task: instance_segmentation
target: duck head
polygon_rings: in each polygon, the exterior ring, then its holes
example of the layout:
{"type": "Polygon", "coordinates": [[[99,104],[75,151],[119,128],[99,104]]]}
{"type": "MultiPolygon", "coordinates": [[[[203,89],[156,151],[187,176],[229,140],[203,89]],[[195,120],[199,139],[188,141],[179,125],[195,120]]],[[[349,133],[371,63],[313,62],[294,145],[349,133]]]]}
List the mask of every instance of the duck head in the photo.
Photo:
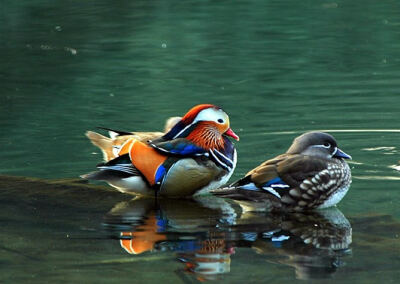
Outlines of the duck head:
{"type": "Polygon", "coordinates": [[[347,154],[338,148],[337,143],[333,136],[329,134],[322,132],[308,132],[304,134],[295,138],[292,144],[286,153],[289,154],[298,154],[311,156],[315,156],[325,158],[351,159],[351,156],[347,154]]]}
{"type": "Polygon", "coordinates": [[[206,149],[223,147],[224,140],[222,136],[228,136],[238,141],[239,137],[230,127],[229,117],[221,108],[211,104],[202,104],[194,107],[187,112],[182,118],[169,132],[164,135],[165,139],[185,138],[206,149]]]}

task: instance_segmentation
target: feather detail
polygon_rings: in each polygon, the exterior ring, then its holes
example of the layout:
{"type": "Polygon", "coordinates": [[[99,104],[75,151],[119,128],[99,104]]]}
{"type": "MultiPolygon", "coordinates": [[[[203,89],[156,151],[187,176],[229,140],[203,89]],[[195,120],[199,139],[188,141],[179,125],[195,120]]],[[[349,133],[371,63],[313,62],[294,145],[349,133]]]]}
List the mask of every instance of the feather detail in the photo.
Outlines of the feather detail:
{"type": "Polygon", "coordinates": [[[154,142],[150,141],[149,144],[152,147],[156,149],[162,153],[167,154],[182,156],[197,156],[204,155],[208,152],[206,150],[194,144],[190,141],[184,138],[177,138],[179,139],[169,140],[171,141],[154,142]]]}
{"type": "Polygon", "coordinates": [[[129,156],[132,163],[143,175],[149,183],[152,186],[159,182],[165,174],[166,173],[165,169],[159,171],[160,167],[162,167],[164,162],[167,160],[167,156],[163,155],[158,152],[152,147],[142,142],[138,141],[134,141],[130,147],[129,152],[129,156]]]}
{"type": "Polygon", "coordinates": [[[221,134],[216,127],[212,123],[208,122],[199,122],[195,129],[187,136],[188,140],[202,148],[208,150],[215,149],[224,150],[224,140],[221,134]]]}

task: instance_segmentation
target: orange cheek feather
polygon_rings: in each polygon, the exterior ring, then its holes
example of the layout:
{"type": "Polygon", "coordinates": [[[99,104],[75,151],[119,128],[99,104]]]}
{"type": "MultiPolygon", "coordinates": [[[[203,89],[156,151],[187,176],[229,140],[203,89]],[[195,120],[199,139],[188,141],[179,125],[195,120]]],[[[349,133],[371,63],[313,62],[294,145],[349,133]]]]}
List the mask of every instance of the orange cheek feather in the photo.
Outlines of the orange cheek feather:
{"type": "Polygon", "coordinates": [[[215,126],[218,128],[218,129],[220,133],[223,133],[229,129],[229,124],[227,123],[223,124],[219,124],[215,126]]]}
{"type": "Polygon", "coordinates": [[[225,127],[222,125],[218,125],[212,122],[200,122],[197,128],[192,131],[187,137],[188,140],[201,147],[207,150],[209,150],[213,148],[217,148],[222,149],[224,148],[223,140],[217,137],[221,135],[222,131],[219,129],[223,129],[225,127]],[[220,133],[214,133],[218,131],[220,133]]]}
{"type": "Polygon", "coordinates": [[[155,175],[160,165],[164,163],[167,158],[168,157],[159,153],[153,148],[144,143],[137,140],[131,139],[134,141],[127,143],[121,148],[120,155],[124,154],[129,152],[131,161],[134,166],[143,174],[152,187],[155,183],[155,175]],[[126,149],[129,145],[129,150],[126,149]]]}

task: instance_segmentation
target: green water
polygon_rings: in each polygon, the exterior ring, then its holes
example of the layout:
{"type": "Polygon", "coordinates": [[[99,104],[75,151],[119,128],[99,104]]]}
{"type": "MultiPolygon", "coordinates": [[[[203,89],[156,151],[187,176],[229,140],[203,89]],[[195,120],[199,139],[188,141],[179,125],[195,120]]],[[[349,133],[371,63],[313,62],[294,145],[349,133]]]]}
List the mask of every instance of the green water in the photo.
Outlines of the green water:
{"type": "MultiPolygon", "coordinates": [[[[381,281],[395,282],[400,275],[399,246],[399,172],[393,167],[399,163],[398,142],[400,138],[400,67],[400,28],[399,6],[397,1],[186,1],[21,1],[3,1],[0,12],[0,143],[0,174],[54,179],[75,177],[92,170],[101,159],[101,153],[85,139],[84,132],[99,125],[124,130],[161,130],[166,117],[183,114],[193,105],[204,102],[218,104],[230,115],[231,127],[241,138],[237,145],[239,161],[232,180],[237,179],[261,162],[285,151],[294,137],[307,130],[328,130],[337,138],[340,148],[352,155],[353,185],[338,208],[353,226],[351,253],[344,256],[342,265],[334,258],[335,273],[325,273],[332,281],[370,283],[381,281]]],[[[118,202],[109,202],[102,208],[71,206],[43,197],[13,197],[4,191],[1,202],[2,245],[0,249],[1,281],[45,283],[49,282],[114,283],[165,281],[172,283],[196,282],[196,273],[188,273],[177,259],[196,250],[172,249],[165,241],[158,251],[129,256],[119,245],[118,234],[127,228],[111,228],[106,216],[118,202]]],[[[151,211],[161,220],[160,211],[170,223],[184,218],[186,224],[199,224],[200,229],[184,232],[185,226],[161,227],[175,246],[183,239],[232,241],[223,248],[230,257],[230,268],[217,276],[218,280],[228,283],[245,282],[284,282],[301,278],[294,267],[277,259],[292,254],[283,249],[262,250],[252,241],[228,234],[230,223],[209,208],[198,214],[184,208],[169,218],[169,210],[151,208],[139,216],[148,218],[151,211]],[[221,232],[213,232],[220,221],[225,225],[221,232]],[[212,220],[206,227],[199,220],[212,220]]],[[[260,220],[250,218],[248,232],[258,231],[260,220]]],[[[136,220],[117,219],[116,224],[127,223],[133,231],[136,220]]]]}

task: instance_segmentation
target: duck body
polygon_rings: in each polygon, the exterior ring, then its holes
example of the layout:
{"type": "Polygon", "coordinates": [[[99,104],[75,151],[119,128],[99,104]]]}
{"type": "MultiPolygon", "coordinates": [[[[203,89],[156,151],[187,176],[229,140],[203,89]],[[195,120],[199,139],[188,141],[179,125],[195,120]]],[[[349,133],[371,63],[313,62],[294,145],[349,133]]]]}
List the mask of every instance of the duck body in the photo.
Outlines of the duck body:
{"type": "Polygon", "coordinates": [[[317,132],[308,132],[295,139],[292,145],[286,153],[266,161],[246,174],[246,176],[226,188],[213,191],[215,195],[239,201],[246,210],[260,211],[291,211],[295,212],[326,208],[336,205],[346,195],[351,183],[351,169],[344,160],[352,158],[339,149],[333,137],[327,133],[317,132]]]}
{"type": "Polygon", "coordinates": [[[179,197],[190,196],[196,193],[202,193],[218,187],[226,183],[232,174],[236,164],[236,151],[233,144],[227,137],[239,138],[229,127],[229,119],[226,113],[212,105],[199,105],[191,110],[168,132],[160,138],[146,142],[132,138],[126,141],[119,150],[118,157],[98,166],[99,171],[83,175],[85,179],[104,180],[122,192],[145,195],[158,195],[172,197],[179,197]]]}

